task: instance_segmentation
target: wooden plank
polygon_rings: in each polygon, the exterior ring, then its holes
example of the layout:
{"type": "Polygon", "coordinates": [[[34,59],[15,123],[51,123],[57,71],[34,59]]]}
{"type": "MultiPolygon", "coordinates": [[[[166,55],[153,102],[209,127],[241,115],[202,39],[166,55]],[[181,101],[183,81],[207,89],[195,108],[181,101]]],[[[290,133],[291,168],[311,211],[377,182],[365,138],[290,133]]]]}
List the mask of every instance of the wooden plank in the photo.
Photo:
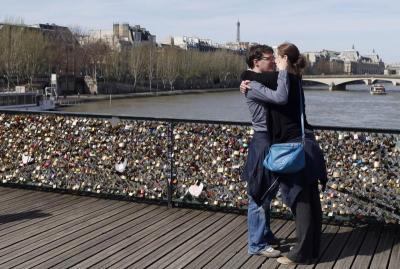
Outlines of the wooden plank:
{"type": "MultiPolygon", "coordinates": [[[[30,246],[33,250],[21,256],[19,253],[12,253],[15,255],[7,256],[7,258],[12,258],[6,263],[2,260],[0,260],[0,264],[4,263],[4,267],[9,266],[15,266],[41,255],[61,245],[78,238],[97,229],[119,220],[125,216],[134,213],[136,213],[137,207],[134,207],[132,211],[130,204],[126,204],[104,214],[100,215],[85,222],[73,228],[71,234],[71,230],[64,231],[59,233],[55,236],[48,239],[52,240],[44,245],[32,245],[30,246]]],[[[143,214],[151,210],[155,209],[155,207],[150,207],[144,208],[143,205],[143,209],[139,212],[143,214]]],[[[52,257],[48,255],[48,258],[52,257]]]]}
{"type": "Polygon", "coordinates": [[[366,235],[368,230],[368,226],[364,225],[361,226],[353,228],[352,234],[351,235],[343,250],[337,260],[333,268],[336,269],[342,269],[351,268],[351,266],[354,260],[357,255],[359,250],[366,235]]]}
{"type": "MultiPolygon", "coordinates": [[[[246,243],[244,248],[243,248],[239,251],[233,256],[224,264],[223,264],[222,268],[242,268],[245,266],[249,267],[250,266],[254,263],[262,265],[261,264],[267,259],[266,257],[251,255],[248,254],[248,247],[246,243]]],[[[273,219],[271,223],[271,229],[277,229],[282,227],[285,223],[285,221],[273,219]]],[[[278,236],[282,236],[282,235],[278,230],[277,235],[278,236]]]]}
{"type": "Polygon", "coordinates": [[[107,268],[111,266],[115,268],[121,268],[124,266],[128,266],[137,262],[142,259],[147,255],[151,254],[156,251],[160,251],[160,248],[166,244],[172,244],[177,241],[185,241],[185,235],[191,234],[190,229],[196,229],[195,226],[200,225],[203,221],[207,221],[211,217],[212,219],[213,213],[209,212],[202,212],[202,213],[192,217],[187,221],[171,230],[156,241],[154,241],[142,248],[136,243],[128,247],[127,249],[114,254],[114,255],[107,257],[107,259],[100,263],[96,264],[93,268],[107,268]]]}
{"type": "Polygon", "coordinates": [[[185,242],[182,242],[179,246],[172,250],[148,267],[155,269],[164,268],[170,264],[175,261],[176,258],[182,256],[191,249],[194,248],[209,237],[212,236],[223,227],[233,220],[233,219],[238,217],[232,214],[225,214],[221,219],[214,223],[210,226],[200,233],[194,234],[194,236],[185,242]]]}
{"type": "MultiPolygon", "coordinates": [[[[27,190],[11,189],[0,187],[0,215],[26,213],[27,217],[5,223],[0,223],[0,268],[25,268],[35,266],[39,268],[54,266],[59,269],[74,266],[74,268],[86,268],[90,265],[94,268],[142,268],[146,267],[155,268],[247,268],[334,268],[398,268],[400,263],[400,228],[396,227],[390,230],[379,227],[357,227],[351,232],[345,227],[330,226],[323,234],[319,264],[292,266],[285,266],[277,264],[275,259],[253,256],[249,257],[247,250],[246,224],[238,220],[244,216],[232,217],[233,221],[226,220],[228,214],[190,211],[182,215],[155,213],[153,217],[159,221],[151,222],[144,220],[137,225],[130,223],[131,216],[141,208],[146,211],[147,205],[134,205],[137,210],[132,210],[131,203],[27,190]],[[30,210],[35,213],[35,209],[48,216],[41,218],[28,219],[30,210]],[[173,230],[168,228],[174,226],[173,230]]],[[[276,235],[281,238],[294,236],[294,222],[289,221],[279,229],[276,235]]],[[[144,216],[159,207],[153,206],[144,216]]],[[[13,216],[9,215],[6,220],[13,220],[13,216]]],[[[273,222],[282,223],[282,219],[273,222]]]]}
{"type": "Polygon", "coordinates": [[[1,186],[0,186],[0,194],[7,193],[5,192],[10,192],[17,189],[14,188],[12,188],[1,186]]]}
{"type": "Polygon", "coordinates": [[[192,221],[199,216],[202,215],[201,221],[212,214],[208,212],[202,212],[197,210],[193,210],[182,217],[174,221],[167,226],[163,226],[150,235],[132,243],[133,242],[124,242],[127,240],[123,240],[101,251],[92,256],[87,258],[82,262],[72,268],[85,268],[91,266],[91,268],[107,268],[127,257],[127,261],[122,261],[122,265],[128,265],[140,259],[144,256],[152,252],[161,246],[178,236],[185,231],[191,228],[193,225],[192,221]]]}
{"type": "Polygon", "coordinates": [[[13,190],[13,188],[2,186],[0,186],[0,190],[1,192],[11,190],[13,190]]]}
{"type": "MultiPolygon", "coordinates": [[[[251,255],[251,257],[240,267],[243,268],[249,268],[247,269],[257,268],[261,267],[264,262],[268,259],[267,257],[255,255],[251,255]]],[[[287,222],[285,221],[275,221],[276,225],[273,227],[271,224],[271,229],[273,230],[277,230],[278,232],[282,229],[285,230],[287,230],[283,228],[287,222]]],[[[278,236],[278,235],[279,234],[275,235],[278,236]]]]}
{"type": "MultiPolygon", "coordinates": [[[[20,189],[13,192],[5,194],[1,197],[1,205],[0,210],[4,211],[7,207],[12,206],[20,202],[24,202],[24,200],[33,197],[38,197],[41,192],[36,191],[32,190],[26,190],[20,189]]],[[[44,193],[48,196],[46,197],[54,195],[56,193],[45,192],[44,193]]]]}
{"type": "MultiPolygon", "coordinates": [[[[234,256],[238,253],[245,247],[247,246],[247,232],[245,232],[245,233],[241,234],[239,238],[235,241],[228,247],[226,248],[215,257],[206,264],[203,268],[208,269],[220,268],[221,267],[234,256]]],[[[246,226],[246,231],[247,231],[247,227],[246,226]]]]}
{"type": "MultiPolygon", "coordinates": [[[[2,207],[2,206],[7,204],[7,201],[15,198],[20,197],[27,194],[26,193],[26,192],[19,190],[15,189],[11,189],[11,190],[4,191],[0,196],[0,211],[2,207]]],[[[32,190],[31,192],[33,192],[32,190]]]]}
{"type": "Polygon", "coordinates": [[[188,210],[180,210],[175,208],[171,209],[159,207],[155,210],[143,216],[132,221],[130,220],[119,226],[115,226],[104,233],[95,237],[86,239],[81,237],[79,240],[81,244],[68,250],[65,250],[67,246],[62,246],[64,251],[59,255],[40,264],[40,268],[53,268],[55,269],[60,268],[62,269],[71,267],[102,250],[115,244],[125,239],[130,240],[134,242],[155,231],[155,230],[163,225],[168,225],[169,222],[186,214],[188,210]]]}
{"type": "Polygon", "coordinates": [[[250,257],[250,255],[248,253],[247,244],[245,244],[245,246],[241,249],[228,261],[220,268],[227,269],[236,268],[240,268],[242,264],[244,264],[250,257]]]}
{"type": "Polygon", "coordinates": [[[244,225],[247,217],[241,216],[236,216],[235,218],[211,236],[207,238],[184,254],[178,257],[169,265],[165,268],[175,269],[173,268],[181,268],[186,267],[187,264],[194,260],[202,254],[205,253],[216,244],[223,241],[227,235],[234,231],[238,227],[242,224],[244,225]]]}
{"type": "MultiPolygon", "coordinates": [[[[25,193],[20,196],[14,197],[11,199],[4,202],[3,201],[1,205],[0,212],[1,214],[5,214],[10,212],[21,211],[28,209],[36,205],[32,202],[37,200],[42,197],[39,196],[37,192],[31,191],[33,192],[25,193]]],[[[54,197],[54,193],[53,195],[48,193],[47,193],[46,197],[54,197]]]]}
{"type": "Polygon", "coordinates": [[[358,254],[353,263],[352,268],[357,269],[362,269],[369,268],[371,262],[377,245],[379,241],[380,235],[382,230],[382,226],[371,226],[368,231],[365,239],[362,244],[358,254]]]}
{"type": "Polygon", "coordinates": [[[340,227],[339,230],[333,240],[329,246],[326,250],[324,254],[320,259],[318,263],[315,268],[317,269],[332,268],[345,246],[352,233],[353,229],[352,227],[348,227],[344,226],[345,227],[340,227]]]}
{"type": "Polygon", "coordinates": [[[394,237],[395,239],[393,243],[390,259],[388,267],[388,269],[398,269],[400,264],[400,227],[398,224],[397,227],[397,235],[395,232],[394,237]]]}
{"type": "MultiPolygon", "coordinates": [[[[45,225],[41,225],[43,226],[35,227],[34,229],[30,226],[10,232],[1,237],[0,245],[0,249],[3,248],[11,243],[14,244],[20,241],[41,233],[44,231],[47,231],[45,225]]],[[[73,205],[73,208],[78,209],[79,209],[80,205],[84,206],[87,204],[89,204],[93,201],[88,201],[87,199],[86,201],[82,201],[81,203],[73,205]]],[[[64,216],[60,216],[62,220],[65,220],[64,216]]]]}
{"type": "Polygon", "coordinates": [[[47,244],[41,251],[42,254],[34,257],[27,260],[15,267],[16,268],[48,268],[50,267],[43,264],[49,263],[54,264],[54,261],[59,261],[65,258],[63,255],[68,251],[84,243],[89,240],[100,236],[120,226],[128,223],[134,225],[142,222],[149,217],[152,217],[156,215],[162,213],[159,207],[154,206],[152,207],[146,207],[139,211],[127,209],[124,213],[123,211],[124,217],[114,221],[110,222],[107,219],[106,225],[102,225],[102,226],[95,229],[91,229],[78,237],[74,236],[72,241],[70,237],[60,240],[51,244],[50,248],[47,244]],[[126,214],[129,210],[130,214],[126,214]]]}
{"type": "MultiPolygon", "coordinates": [[[[179,236],[160,247],[151,253],[147,253],[151,256],[147,256],[134,263],[129,265],[130,267],[135,268],[144,268],[154,263],[165,255],[172,252],[175,249],[200,233],[204,233],[208,227],[212,226],[216,222],[217,222],[224,217],[224,213],[214,213],[203,221],[196,223],[196,219],[194,219],[192,228],[183,233],[179,236]]],[[[110,268],[121,268],[123,267],[118,267],[118,263],[111,266],[110,268]]]]}
{"type": "MultiPolygon", "coordinates": [[[[370,268],[375,268],[379,269],[382,268],[386,269],[388,266],[391,254],[393,243],[395,239],[395,230],[393,226],[389,226],[391,227],[384,227],[380,237],[380,239],[372,259],[371,263],[370,268]]],[[[400,267],[400,264],[398,264],[398,267],[400,267]]]]}
{"type": "MultiPolygon", "coordinates": [[[[282,236],[282,238],[285,238],[287,242],[287,244],[286,244],[279,249],[282,251],[282,255],[284,255],[289,252],[291,246],[295,244],[296,239],[295,228],[295,221],[292,220],[288,222],[286,231],[285,232],[282,236]]],[[[269,269],[272,268],[276,268],[280,266],[279,262],[278,264],[276,260],[277,259],[268,259],[262,264],[261,268],[269,269]]]]}
{"type": "Polygon", "coordinates": [[[62,240],[66,237],[71,237],[76,235],[76,233],[82,233],[85,229],[90,230],[89,226],[95,227],[102,223],[101,221],[104,221],[104,219],[110,218],[114,219],[119,213],[125,209],[129,208],[129,205],[116,204],[116,207],[110,208],[104,212],[100,210],[97,216],[91,216],[88,214],[90,217],[84,220],[84,222],[79,223],[72,226],[67,229],[62,229],[55,233],[51,233],[51,236],[46,236],[39,239],[30,244],[18,249],[18,251],[12,252],[4,256],[0,260],[0,264],[7,262],[20,257],[25,254],[33,252],[37,253],[37,256],[41,254],[40,249],[39,251],[35,250],[56,241],[62,240]]]}
{"type": "Polygon", "coordinates": [[[36,198],[37,199],[30,201],[26,202],[31,204],[29,206],[28,204],[23,207],[19,207],[4,214],[0,224],[2,226],[0,229],[6,228],[10,226],[10,225],[6,223],[13,222],[19,219],[23,220],[31,215],[31,217],[45,217],[45,213],[41,212],[41,208],[49,205],[50,204],[58,203],[60,199],[56,197],[54,197],[44,200],[40,200],[36,198]]]}
{"type": "Polygon", "coordinates": [[[35,210],[13,214],[9,220],[5,223],[0,224],[0,228],[1,234],[8,234],[12,232],[20,229],[27,226],[32,225],[39,222],[44,222],[55,215],[55,213],[58,210],[68,208],[69,206],[80,202],[82,199],[76,196],[70,196],[53,202],[43,206],[35,210]]]}
{"type": "MultiPolygon", "coordinates": [[[[120,238],[114,237],[111,238],[110,242],[103,242],[79,254],[81,257],[78,264],[75,262],[73,267],[69,268],[86,268],[114,254],[133,246],[137,250],[147,245],[151,242],[158,242],[159,237],[166,233],[172,232],[174,227],[181,224],[199,214],[200,212],[191,211],[186,209],[178,210],[174,214],[172,210],[166,209],[167,217],[160,221],[150,222],[146,224],[146,228],[136,233],[129,233],[133,235],[131,236],[128,234],[122,234],[120,238]]],[[[63,263],[58,265],[55,268],[68,264],[63,263]]],[[[76,260],[76,256],[72,257],[76,260]]]]}
{"type": "Polygon", "coordinates": [[[59,199],[60,199],[61,194],[51,193],[32,192],[34,193],[20,197],[19,197],[14,200],[12,200],[8,201],[8,205],[0,211],[2,215],[10,213],[16,213],[23,212],[28,210],[32,210],[39,207],[43,206],[49,203],[51,203],[59,199]]]}
{"type": "Polygon", "coordinates": [[[76,225],[83,222],[96,215],[111,209],[110,205],[119,206],[117,201],[111,204],[106,201],[96,201],[95,205],[89,200],[92,203],[84,204],[81,203],[74,207],[70,208],[70,211],[65,214],[60,214],[57,219],[56,217],[42,224],[39,228],[35,227],[37,223],[32,227],[26,231],[23,229],[17,231],[25,237],[24,239],[18,242],[15,239],[12,245],[0,250],[0,257],[16,251],[23,254],[23,250],[27,248],[30,244],[34,244],[37,246],[42,239],[46,240],[52,237],[58,232],[67,230],[74,227],[76,225]]]}
{"type": "Polygon", "coordinates": [[[1,186],[0,185],[1,194],[4,195],[11,193],[18,192],[19,192],[22,190],[18,188],[5,187],[1,186]]]}
{"type": "MultiPolygon", "coordinates": [[[[184,268],[193,269],[202,268],[208,263],[222,252],[227,249],[231,248],[233,243],[243,236],[247,237],[247,221],[238,226],[233,230],[226,236],[221,240],[211,247],[209,248],[186,266],[184,268]]],[[[245,219],[247,217],[243,216],[245,219]]]]}
{"type": "Polygon", "coordinates": [[[318,258],[315,262],[314,264],[306,265],[305,264],[294,266],[282,265],[278,268],[288,268],[305,269],[314,268],[323,256],[327,250],[329,246],[335,237],[340,227],[339,226],[331,225],[327,225],[324,229],[324,230],[321,236],[320,254],[318,258]]]}
{"type": "MultiPolygon", "coordinates": [[[[66,219],[63,224],[57,226],[51,225],[55,227],[53,228],[48,225],[44,225],[44,231],[36,235],[14,244],[6,248],[0,249],[0,256],[7,256],[14,252],[21,254],[28,252],[32,250],[32,243],[37,247],[38,245],[43,244],[52,240],[56,237],[57,238],[58,233],[61,232],[65,234],[67,230],[69,232],[78,224],[82,223],[99,214],[108,212],[106,210],[112,210],[112,206],[107,204],[104,208],[95,207],[96,212],[82,212],[80,215],[78,211],[77,218],[73,221],[66,219]]],[[[115,207],[120,206],[117,202],[112,205],[115,207]]]]}

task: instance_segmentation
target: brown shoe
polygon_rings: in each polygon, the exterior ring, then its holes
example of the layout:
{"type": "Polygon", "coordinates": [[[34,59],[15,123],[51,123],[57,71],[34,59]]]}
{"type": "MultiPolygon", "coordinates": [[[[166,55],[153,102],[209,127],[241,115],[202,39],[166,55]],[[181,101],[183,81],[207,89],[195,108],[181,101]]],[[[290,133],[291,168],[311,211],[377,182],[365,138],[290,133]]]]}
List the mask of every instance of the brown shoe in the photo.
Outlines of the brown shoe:
{"type": "Polygon", "coordinates": [[[285,256],[281,256],[283,257],[279,257],[277,260],[278,263],[286,265],[295,265],[300,264],[291,260],[287,257],[285,256]]]}

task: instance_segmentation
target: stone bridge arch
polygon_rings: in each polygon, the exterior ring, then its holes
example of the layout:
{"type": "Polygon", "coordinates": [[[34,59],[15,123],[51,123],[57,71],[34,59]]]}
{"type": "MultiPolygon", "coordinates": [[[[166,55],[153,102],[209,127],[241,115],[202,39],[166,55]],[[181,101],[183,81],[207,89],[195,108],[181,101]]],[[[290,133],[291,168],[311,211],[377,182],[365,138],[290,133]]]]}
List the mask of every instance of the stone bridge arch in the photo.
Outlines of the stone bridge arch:
{"type": "Polygon", "coordinates": [[[393,79],[377,78],[372,78],[372,83],[370,84],[373,84],[377,82],[378,80],[381,81],[393,83],[391,84],[394,86],[400,85],[400,79],[393,79]]]}
{"type": "Polygon", "coordinates": [[[315,82],[327,85],[330,91],[337,90],[345,90],[346,85],[358,81],[362,82],[366,85],[371,85],[378,80],[390,82],[395,86],[400,84],[400,77],[396,76],[397,77],[393,77],[382,75],[368,76],[358,75],[354,76],[344,75],[339,75],[335,76],[329,75],[324,76],[304,76],[302,81],[308,81],[315,82]]]}
{"type": "Polygon", "coordinates": [[[320,79],[309,78],[305,77],[304,79],[303,77],[303,81],[308,81],[320,83],[328,86],[330,91],[337,90],[345,90],[346,85],[350,83],[356,82],[358,81],[363,82],[367,85],[371,85],[372,83],[372,79],[358,78],[318,78],[320,79]]]}

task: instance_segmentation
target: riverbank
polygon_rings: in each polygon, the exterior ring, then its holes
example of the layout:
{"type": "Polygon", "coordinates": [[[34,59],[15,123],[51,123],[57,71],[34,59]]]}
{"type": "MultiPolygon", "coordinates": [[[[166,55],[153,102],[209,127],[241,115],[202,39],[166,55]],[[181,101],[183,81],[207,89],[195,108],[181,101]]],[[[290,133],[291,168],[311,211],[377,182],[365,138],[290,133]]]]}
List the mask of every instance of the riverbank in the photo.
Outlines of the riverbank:
{"type": "Polygon", "coordinates": [[[211,93],[218,92],[237,91],[239,88],[218,88],[216,89],[193,89],[181,90],[165,91],[143,92],[139,93],[117,94],[104,94],[92,95],[88,94],[80,95],[68,95],[64,97],[60,96],[56,103],[59,106],[64,106],[73,105],[81,103],[91,102],[120,99],[135,98],[151,97],[170,96],[175,95],[194,94],[211,93]]]}

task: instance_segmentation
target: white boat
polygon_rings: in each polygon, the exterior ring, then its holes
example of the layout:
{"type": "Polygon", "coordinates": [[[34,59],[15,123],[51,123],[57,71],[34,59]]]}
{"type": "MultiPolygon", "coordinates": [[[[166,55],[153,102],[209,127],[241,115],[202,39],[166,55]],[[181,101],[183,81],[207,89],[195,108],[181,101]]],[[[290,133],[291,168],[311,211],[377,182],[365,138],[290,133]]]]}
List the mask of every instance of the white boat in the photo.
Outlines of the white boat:
{"type": "Polygon", "coordinates": [[[373,84],[372,86],[371,84],[370,90],[370,94],[375,95],[384,95],[386,94],[385,87],[383,85],[379,84],[373,84]]]}
{"type": "Polygon", "coordinates": [[[26,92],[22,93],[16,92],[2,92],[0,95],[0,110],[15,110],[32,111],[36,111],[55,110],[55,102],[53,97],[49,97],[40,93],[36,92],[26,92]]]}

